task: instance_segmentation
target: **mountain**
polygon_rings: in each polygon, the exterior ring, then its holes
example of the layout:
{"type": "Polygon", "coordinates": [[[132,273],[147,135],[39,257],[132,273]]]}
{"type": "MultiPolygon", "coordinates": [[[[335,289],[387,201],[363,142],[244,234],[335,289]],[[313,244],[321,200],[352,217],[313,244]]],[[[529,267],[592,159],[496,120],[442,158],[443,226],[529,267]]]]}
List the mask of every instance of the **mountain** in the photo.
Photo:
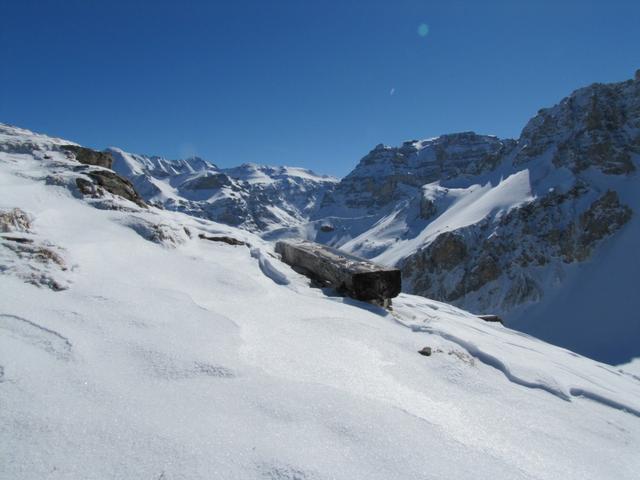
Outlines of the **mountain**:
{"type": "Polygon", "coordinates": [[[500,314],[511,326],[608,363],[622,363],[640,355],[640,301],[635,284],[640,274],[640,256],[635,253],[640,237],[640,186],[637,173],[640,162],[640,73],[635,79],[613,84],[596,84],[578,90],[551,108],[543,109],[527,124],[518,140],[503,140],[470,132],[405,143],[399,147],[376,146],[325,198],[307,225],[281,231],[285,235],[309,237],[383,264],[400,266],[407,291],[450,303],[474,312],[500,314]]]}
{"type": "MultiPolygon", "coordinates": [[[[635,479],[640,468],[640,379],[630,370],[614,368],[477,317],[447,304],[403,293],[395,299],[393,311],[337,296],[332,290],[311,288],[309,281],[278,260],[271,243],[249,231],[158,207],[140,198],[132,183],[111,170],[112,157],[69,142],[0,124],[0,438],[0,478],[306,479],[527,479],[635,479]],[[432,348],[429,357],[417,353],[426,346],[432,348]]],[[[194,158],[175,167],[186,178],[201,178],[214,169],[194,158]]],[[[518,203],[522,185],[506,179],[514,193],[510,202],[518,203]]],[[[175,168],[173,164],[150,160],[150,170],[175,168]]],[[[224,174],[234,181],[241,175],[224,174]]]]}
{"type": "Polygon", "coordinates": [[[236,168],[222,169],[198,157],[173,161],[154,156],[147,156],[128,153],[116,148],[111,148],[106,150],[114,159],[113,169],[118,173],[130,179],[142,196],[149,201],[164,208],[241,227],[252,232],[268,232],[275,228],[297,225],[305,221],[321,200],[325,192],[333,187],[338,180],[328,176],[320,176],[306,169],[290,167],[272,167],[253,164],[244,164],[236,168]]]}

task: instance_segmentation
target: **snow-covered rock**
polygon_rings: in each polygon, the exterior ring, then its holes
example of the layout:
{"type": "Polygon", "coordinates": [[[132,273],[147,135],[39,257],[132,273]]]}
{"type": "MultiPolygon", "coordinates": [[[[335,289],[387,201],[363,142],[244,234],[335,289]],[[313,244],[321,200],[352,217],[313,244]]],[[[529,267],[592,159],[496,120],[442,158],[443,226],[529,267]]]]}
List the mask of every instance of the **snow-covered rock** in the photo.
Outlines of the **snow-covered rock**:
{"type": "MultiPolygon", "coordinates": [[[[173,211],[143,206],[107,192],[112,209],[103,208],[103,200],[78,194],[75,182],[80,164],[60,151],[55,140],[13,129],[24,141],[0,152],[0,206],[3,234],[56,244],[72,267],[67,290],[54,291],[15,274],[15,268],[0,271],[0,479],[144,478],[157,479],[414,479],[437,478],[476,479],[635,479],[640,468],[640,380],[630,371],[605,365],[496,324],[486,323],[457,307],[405,293],[395,299],[393,312],[310,287],[308,281],[278,260],[270,243],[247,231],[173,211]],[[251,247],[208,241],[199,235],[232,237],[251,247]],[[416,353],[427,345],[432,349],[429,358],[416,353]]],[[[432,188],[437,209],[461,200],[463,189],[446,193],[432,188]]],[[[20,255],[12,260],[20,271],[38,268],[38,259],[20,255]]],[[[474,193],[488,203],[489,188],[474,193]]],[[[505,190],[523,193],[517,181],[505,190]]],[[[3,135],[12,136],[11,127],[3,127],[3,135]]]]}

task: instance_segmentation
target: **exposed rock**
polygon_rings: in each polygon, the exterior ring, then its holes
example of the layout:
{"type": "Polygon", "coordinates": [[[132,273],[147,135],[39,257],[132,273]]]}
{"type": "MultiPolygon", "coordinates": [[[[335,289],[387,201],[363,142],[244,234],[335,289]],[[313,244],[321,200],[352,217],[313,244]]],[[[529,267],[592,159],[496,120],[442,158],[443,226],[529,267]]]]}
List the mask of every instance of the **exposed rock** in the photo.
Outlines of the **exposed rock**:
{"type": "Polygon", "coordinates": [[[224,236],[208,236],[204,234],[199,234],[198,237],[205,240],[216,242],[220,242],[236,246],[250,246],[246,242],[236,239],[232,237],[224,236]]]}
{"type": "MultiPolygon", "coordinates": [[[[403,276],[408,277],[421,276],[419,272],[425,272],[438,273],[450,270],[463,262],[467,256],[467,248],[465,243],[460,235],[450,232],[445,232],[439,236],[425,248],[406,258],[402,265],[403,276]]],[[[420,286],[415,284],[416,279],[414,279],[414,288],[420,288],[419,292],[428,291],[432,283],[425,279],[426,275],[422,278],[423,282],[420,286]]]]}
{"type": "Polygon", "coordinates": [[[640,152],[634,136],[640,119],[640,89],[631,81],[612,84],[595,84],[577,91],[552,108],[543,110],[527,124],[518,143],[518,153],[515,160],[515,164],[522,164],[548,151],[553,152],[553,163],[559,167],[564,166],[578,173],[590,167],[599,168],[604,174],[623,175],[633,172],[636,168],[631,158],[633,154],[640,152]]]}
{"type": "Polygon", "coordinates": [[[223,174],[206,174],[184,183],[183,188],[194,190],[199,190],[218,189],[227,186],[231,186],[232,183],[229,177],[223,174]]]}
{"type": "Polygon", "coordinates": [[[510,286],[502,302],[502,305],[506,310],[529,302],[535,302],[541,299],[543,294],[541,287],[530,276],[523,272],[519,272],[511,281],[510,286]]]}
{"type": "Polygon", "coordinates": [[[432,354],[432,348],[428,346],[426,346],[417,352],[421,355],[426,356],[431,356],[432,354]]]}
{"type": "Polygon", "coordinates": [[[4,240],[10,241],[18,243],[29,243],[29,244],[33,243],[33,239],[21,237],[16,237],[3,235],[0,237],[4,240]]]}
{"type": "Polygon", "coordinates": [[[0,235],[0,274],[16,276],[26,282],[38,286],[42,286],[57,291],[68,288],[69,281],[61,274],[69,269],[62,255],[62,250],[50,243],[39,240],[32,230],[30,215],[19,209],[0,212],[0,231],[25,234],[20,236],[12,235],[0,235]]]}
{"type": "Polygon", "coordinates": [[[112,168],[113,159],[110,153],[96,151],[88,148],[75,145],[63,145],[59,147],[65,151],[71,153],[77,161],[83,164],[103,167],[108,169],[112,168]]]}
{"type": "Polygon", "coordinates": [[[477,315],[477,317],[487,322],[496,322],[502,324],[503,324],[503,322],[501,318],[497,315],[489,314],[485,314],[487,315],[477,315]]]}
{"type": "Polygon", "coordinates": [[[28,214],[19,208],[15,208],[8,210],[0,210],[0,232],[5,232],[5,233],[17,231],[18,232],[28,232],[31,228],[31,220],[28,214]]]}
{"type": "Polygon", "coordinates": [[[92,182],[82,177],[78,177],[75,182],[79,190],[83,195],[96,196],[101,196],[98,191],[96,185],[92,182]]]}
{"type": "Polygon", "coordinates": [[[459,298],[469,292],[477,291],[485,285],[492,281],[497,279],[501,274],[502,270],[497,260],[492,255],[484,255],[466,272],[461,282],[457,285],[455,289],[450,295],[451,301],[459,298]]]}
{"type": "Polygon", "coordinates": [[[144,218],[136,216],[130,216],[123,219],[123,223],[132,229],[142,237],[147,240],[161,245],[167,247],[173,248],[185,242],[188,238],[184,229],[164,223],[155,223],[144,218]]]}
{"type": "Polygon", "coordinates": [[[338,184],[334,191],[327,193],[321,206],[326,209],[336,205],[344,205],[350,208],[366,208],[373,212],[381,207],[407,198],[408,190],[439,180],[443,180],[462,175],[475,175],[492,169],[506,153],[510,152],[515,146],[515,140],[502,140],[495,137],[478,135],[472,131],[445,135],[430,140],[405,142],[401,147],[390,147],[379,144],[361,160],[357,167],[338,184]]]}
{"type": "Polygon", "coordinates": [[[76,184],[80,192],[84,195],[89,195],[95,197],[99,197],[103,196],[104,190],[112,194],[133,202],[139,206],[146,208],[147,206],[143,199],[137,193],[131,182],[124,178],[109,170],[91,170],[85,173],[93,182],[81,177],[76,179],[76,184]]]}
{"type": "Polygon", "coordinates": [[[621,204],[618,195],[613,191],[609,191],[589,202],[598,193],[579,182],[564,192],[555,191],[512,210],[495,222],[489,218],[460,230],[439,235],[431,244],[405,259],[402,265],[403,276],[413,292],[438,300],[450,302],[467,309],[480,307],[505,312],[519,305],[540,300],[543,294],[542,288],[533,276],[536,269],[564,263],[580,262],[589,258],[599,242],[614,234],[628,222],[632,214],[630,208],[621,204]],[[497,281],[502,278],[506,288],[498,287],[497,281]]]}
{"type": "Polygon", "coordinates": [[[591,205],[588,210],[581,214],[579,220],[579,225],[581,232],[578,238],[578,242],[581,249],[581,254],[577,255],[578,260],[583,260],[589,256],[596,242],[610,235],[619,229],[629,221],[632,215],[631,209],[627,206],[620,203],[618,195],[615,191],[609,190],[591,205]]]}
{"type": "Polygon", "coordinates": [[[420,200],[419,213],[420,218],[427,220],[435,216],[437,209],[435,202],[431,199],[421,196],[420,200]]]}
{"type": "Polygon", "coordinates": [[[451,232],[445,232],[437,237],[435,241],[430,244],[426,252],[429,256],[429,260],[427,268],[434,271],[440,271],[446,269],[450,269],[454,267],[464,260],[467,255],[467,250],[464,240],[458,235],[451,232]]]}

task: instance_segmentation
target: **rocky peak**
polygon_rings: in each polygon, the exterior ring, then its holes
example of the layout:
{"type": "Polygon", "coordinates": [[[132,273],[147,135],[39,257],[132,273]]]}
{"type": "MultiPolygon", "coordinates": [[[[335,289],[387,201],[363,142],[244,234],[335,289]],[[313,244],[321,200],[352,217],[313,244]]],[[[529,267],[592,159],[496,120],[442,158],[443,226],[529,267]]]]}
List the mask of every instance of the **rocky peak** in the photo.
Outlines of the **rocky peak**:
{"type": "Polygon", "coordinates": [[[504,156],[514,148],[516,141],[500,139],[494,136],[479,135],[473,132],[461,132],[419,141],[415,140],[406,141],[400,147],[391,147],[379,144],[364,157],[360,161],[356,168],[340,182],[334,193],[325,198],[324,207],[329,208],[333,205],[345,205],[350,208],[376,209],[407,197],[407,188],[414,189],[431,182],[467,175],[476,175],[490,170],[496,166],[504,156]]]}
{"type": "Polygon", "coordinates": [[[518,152],[514,161],[515,165],[521,165],[532,159],[544,154],[550,155],[556,167],[565,167],[576,173],[594,167],[606,174],[618,175],[629,174],[636,169],[631,157],[640,152],[640,87],[637,81],[629,81],[611,84],[596,84],[577,90],[553,107],[541,110],[523,129],[517,148],[518,152]]]}

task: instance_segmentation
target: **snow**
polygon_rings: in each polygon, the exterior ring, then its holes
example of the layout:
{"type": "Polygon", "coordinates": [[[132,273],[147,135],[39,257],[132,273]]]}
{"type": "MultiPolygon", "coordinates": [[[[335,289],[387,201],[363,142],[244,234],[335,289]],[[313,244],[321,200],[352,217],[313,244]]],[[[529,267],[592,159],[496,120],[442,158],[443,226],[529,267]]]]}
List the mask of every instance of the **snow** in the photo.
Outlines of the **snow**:
{"type": "MultiPolygon", "coordinates": [[[[123,210],[100,210],[73,196],[67,187],[44,183],[43,178],[66,161],[61,155],[48,160],[35,155],[0,152],[0,209],[19,207],[31,215],[33,235],[65,249],[70,288],[58,292],[28,284],[9,272],[0,276],[0,478],[40,479],[117,478],[184,479],[414,479],[437,478],[476,479],[635,479],[640,468],[640,382],[639,378],[495,324],[486,323],[455,307],[404,294],[394,300],[393,312],[310,287],[307,280],[276,259],[271,244],[250,233],[175,212],[135,208],[123,201],[123,210]],[[176,242],[154,243],[141,234],[140,225],[161,225],[175,234],[176,242]],[[251,247],[199,240],[197,233],[230,235],[248,243],[251,247]],[[416,352],[427,344],[435,353],[425,358],[416,352]]],[[[517,178],[503,181],[509,201],[495,202],[487,186],[477,188],[479,209],[507,208],[527,194],[517,178]]]]}
{"type": "MultiPolygon", "coordinates": [[[[510,317],[510,322],[513,327],[553,343],[560,344],[589,356],[613,364],[625,363],[639,354],[638,337],[640,330],[640,316],[638,312],[638,275],[640,271],[640,257],[637,253],[637,247],[640,242],[640,196],[637,189],[637,176],[618,178],[590,178],[603,191],[613,187],[619,194],[622,202],[631,207],[634,213],[629,221],[614,238],[608,239],[589,261],[568,268],[562,280],[561,292],[549,282],[545,285],[547,293],[541,302],[516,310],[510,317]]],[[[598,177],[591,171],[586,174],[598,177]]]]}
{"type": "Polygon", "coordinates": [[[640,358],[634,358],[632,361],[626,364],[620,366],[620,369],[630,374],[636,376],[639,380],[640,378],[640,358]]]}
{"type": "Polygon", "coordinates": [[[526,169],[509,176],[495,185],[488,183],[483,185],[474,184],[466,188],[446,188],[442,194],[443,187],[438,183],[428,185],[424,196],[438,199],[439,205],[445,204],[444,212],[431,222],[416,236],[389,244],[388,240],[399,236],[407,229],[407,225],[394,214],[380,221],[371,229],[343,245],[341,248],[359,254],[358,245],[365,241],[373,243],[386,239],[388,245],[384,252],[374,257],[373,261],[386,265],[395,265],[403,258],[413,253],[422,246],[436,238],[439,234],[449,231],[453,231],[478,222],[489,215],[497,216],[533,198],[529,180],[529,171],[526,169]]]}

